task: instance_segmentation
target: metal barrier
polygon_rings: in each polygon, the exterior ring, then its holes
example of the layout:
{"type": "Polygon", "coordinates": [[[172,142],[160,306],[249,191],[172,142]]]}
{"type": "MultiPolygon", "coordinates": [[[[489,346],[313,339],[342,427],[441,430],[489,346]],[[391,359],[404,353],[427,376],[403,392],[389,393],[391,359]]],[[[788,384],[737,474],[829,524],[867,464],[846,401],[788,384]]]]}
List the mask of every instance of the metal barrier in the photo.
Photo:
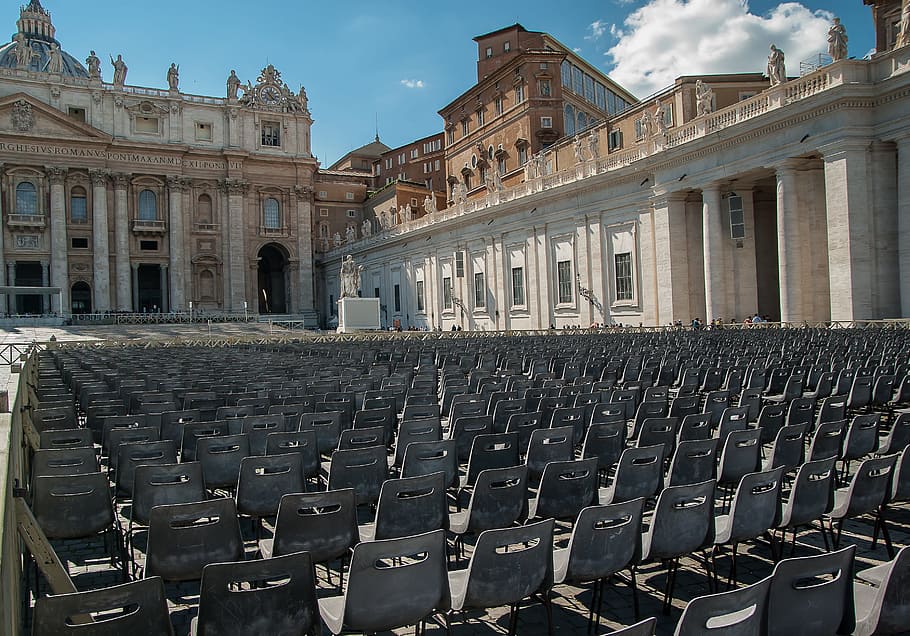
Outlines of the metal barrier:
{"type": "Polygon", "coordinates": [[[192,312],[174,312],[172,313],[109,313],[73,314],[70,319],[71,324],[80,326],[101,325],[145,325],[168,324],[204,324],[209,322],[218,323],[239,323],[258,322],[259,314],[249,313],[242,313],[238,314],[230,313],[192,312]]]}
{"type": "Polygon", "coordinates": [[[25,383],[31,365],[37,364],[37,355],[30,355],[16,385],[10,384],[9,391],[11,413],[0,413],[0,487],[2,491],[0,498],[0,633],[13,635],[24,632],[22,594],[23,587],[22,554],[17,527],[17,517],[13,498],[14,488],[24,484],[26,468],[24,458],[22,415],[23,398],[26,394],[25,383]]]}

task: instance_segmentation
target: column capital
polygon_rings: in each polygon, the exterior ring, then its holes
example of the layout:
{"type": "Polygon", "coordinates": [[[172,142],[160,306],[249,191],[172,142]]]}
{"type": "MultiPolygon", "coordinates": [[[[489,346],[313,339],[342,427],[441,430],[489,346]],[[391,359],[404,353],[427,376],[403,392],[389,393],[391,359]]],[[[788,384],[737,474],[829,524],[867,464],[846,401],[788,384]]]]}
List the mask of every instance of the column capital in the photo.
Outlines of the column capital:
{"type": "Polygon", "coordinates": [[[175,175],[170,175],[166,177],[166,182],[169,189],[176,192],[179,192],[183,190],[185,186],[184,180],[181,176],[175,175]]]}
{"type": "Polygon", "coordinates": [[[671,203],[684,203],[688,196],[688,191],[674,191],[655,194],[650,199],[653,208],[659,208],[668,206],[671,203]]]}
{"type": "Polygon", "coordinates": [[[310,186],[302,185],[298,185],[293,187],[293,192],[297,197],[299,199],[303,200],[307,200],[311,197],[313,193],[313,188],[310,186]]]}
{"type": "Polygon", "coordinates": [[[872,140],[868,138],[845,138],[832,143],[823,145],[818,148],[822,155],[823,159],[827,162],[839,159],[847,152],[860,152],[868,150],[872,140]]]}
{"type": "Polygon", "coordinates": [[[125,190],[128,186],[132,175],[125,173],[113,173],[111,176],[112,181],[115,189],[120,190],[125,190]]]}
{"type": "Polygon", "coordinates": [[[775,163],[771,166],[777,175],[785,173],[791,173],[806,167],[806,160],[797,158],[788,158],[775,163]]]}
{"type": "Polygon", "coordinates": [[[106,170],[91,170],[90,175],[92,182],[93,186],[106,186],[110,177],[110,171],[106,170]]]}
{"type": "Polygon", "coordinates": [[[130,262],[130,266],[134,271],[139,269],[140,264],[138,263],[133,263],[135,262],[131,263],[130,262]]]}
{"type": "Polygon", "coordinates": [[[46,166],[45,171],[52,186],[53,185],[63,185],[68,172],[67,168],[55,166],[46,166]]]}
{"type": "Polygon", "coordinates": [[[711,194],[715,194],[719,196],[723,186],[720,182],[716,182],[705,185],[700,188],[702,192],[703,198],[706,193],[711,194]]]}
{"type": "Polygon", "coordinates": [[[249,191],[250,184],[242,179],[233,179],[230,178],[219,181],[219,188],[224,192],[230,195],[240,195],[245,194],[249,191]]]}

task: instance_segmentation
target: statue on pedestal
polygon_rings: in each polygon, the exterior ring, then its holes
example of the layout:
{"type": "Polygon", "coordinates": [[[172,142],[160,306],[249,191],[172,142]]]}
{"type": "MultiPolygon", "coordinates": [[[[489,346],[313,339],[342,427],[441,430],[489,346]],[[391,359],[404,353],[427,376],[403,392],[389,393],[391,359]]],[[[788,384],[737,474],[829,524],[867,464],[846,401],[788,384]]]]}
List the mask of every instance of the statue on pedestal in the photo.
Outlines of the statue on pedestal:
{"type": "Polygon", "coordinates": [[[653,120],[654,134],[661,136],[666,135],[667,129],[665,110],[662,102],[658,99],[655,106],[655,110],[653,116],[653,120]]]}
{"type": "Polygon", "coordinates": [[[895,44],[895,48],[897,48],[910,45],[910,0],[904,0],[900,25],[900,31],[895,44]]]}
{"type": "Polygon", "coordinates": [[[356,231],[353,226],[348,226],[346,230],[346,242],[350,244],[356,242],[356,231]]]}
{"type": "Polygon", "coordinates": [[[48,73],[57,74],[62,73],[63,67],[63,57],[59,45],[53,42],[50,47],[46,69],[48,73]]]}
{"type": "Polygon", "coordinates": [[[167,72],[167,79],[169,90],[174,92],[178,91],[179,79],[179,67],[176,63],[172,63],[169,68],[167,72]]]}
{"type": "Polygon", "coordinates": [[[34,55],[35,55],[25,37],[22,33],[17,33],[14,37],[15,46],[14,53],[17,63],[17,68],[22,69],[28,68],[34,55]]]}
{"type": "Polygon", "coordinates": [[[576,135],[573,142],[574,152],[576,163],[582,163],[585,161],[584,156],[584,149],[583,142],[579,135],[576,135]]]}
{"type": "Polygon", "coordinates": [[[339,232],[335,232],[333,238],[333,244],[336,248],[341,246],[343,242],[342,238],[339,232]]]}
{"type": "Polygon", "coordinates": [[[591,161],[596,160],[599,156],[599,136],[595,130],[591,130],[587,138],[588,149],[591,161]]]}
{"type": "Polygon", "coordinates": [[[86,63],[90,80],[91,79],[96,80],[101,80],[101,60],[97,56],[94,50],[90,50],[90,54],[86,59],[86,63]]]}
{"type": "Polygon", "coordinates": [[[227,87],[227,98],[230,100],[236,100],[241,83],[234,69],[232,69],[226,83],[227,87]]]}
{"type": "Polygon", "coordinates": [[[713,100],[714,94],[712,89],[700,79],[696,80],[695,92],[697,111],[697,116],[709,115],[713,111],[713,100]]]}
{"type": "Polygon", "coordinates": [[[432,214],[437,212],[438,210],[436,205],[435,196],[428,194],[425,198],[424,203],[424,207],[426,214],[432,214]]]}
{"type": "Polygon", "coordinates": [[[773,43],[770,47],[771,52],[768,57],[767,68],[767,74],[770,79],[770,85],[773,87],[786,82],[787,77],[786,72],[784,52],[776,47],[773,43]]]}
{"type": "Polygon", "coordinates": [[[123,60],[121,55],[119,54],[115,61],[111,55],[111,63],[114,69],[113,78],[113,85],[121,87],[125,85],[128,70],[127,66],[123,60]]]}
{"type": "Polygon", "coordinates": [[[363,237],[367,237],[371,236],[372,232],[372,225],[369,219],[364,219],[362,224],[361,231],[363,237]]]}
{"type": "Polygon", "coordinates": [[[840,19],[835,17],[828,31],[828,53],[834,62],[847,58],[848,48],[847,44],[848,40],[846,29],[841,23],[840,19]]]}
{"type": "Polygon", "coordinates": [[[360,275],[364,268],[354,263],[352,255],[348,254],[342,262],[340,273],[340,289],[339,300],[345,298],[356,298],[360,285],[360,275]]]}
{"type": "Polygon", "coordinates": [[[642,115],[639,121],[640,130],[642,138],[647,139],[653,136],[654,130],[653,119],[651,113],[645,110],[642,115]]]}

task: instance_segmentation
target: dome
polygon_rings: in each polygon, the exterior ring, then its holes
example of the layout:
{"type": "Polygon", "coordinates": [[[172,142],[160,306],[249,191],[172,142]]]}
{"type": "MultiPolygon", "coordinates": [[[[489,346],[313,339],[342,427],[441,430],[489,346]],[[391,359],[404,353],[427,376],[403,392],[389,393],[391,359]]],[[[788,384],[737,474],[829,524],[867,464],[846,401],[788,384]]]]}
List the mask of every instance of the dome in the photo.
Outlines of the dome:
{"type": "Polygon", "coordinates": [[[61,49],[59,43],[55,38],[55,32],[49,12],[41,6],[40,0],[31,0],[28,5],[21,7],[20,18],[17,23],[18,29],[11,42],[0,47],[0,68],[21,68],[35,72],[48,72],[48,65],[54,55],[51,51],[60,50],[60,75],[84,78],[90,77],[84,66],[75,58],[61,49]],[[31,52],[28,63],[20,65],[19,43],[21,39],[31,52]]]}

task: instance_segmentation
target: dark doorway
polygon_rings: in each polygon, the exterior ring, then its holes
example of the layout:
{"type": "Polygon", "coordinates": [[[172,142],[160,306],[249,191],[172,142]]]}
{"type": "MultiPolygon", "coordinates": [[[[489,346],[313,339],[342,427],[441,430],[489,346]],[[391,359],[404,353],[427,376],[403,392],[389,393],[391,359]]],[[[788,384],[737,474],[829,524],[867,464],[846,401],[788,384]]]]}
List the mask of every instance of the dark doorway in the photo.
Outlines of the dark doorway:
{"type": "MultiPolygon", "coordinates": [[[[43,286],[42,267],[39,262],[17,262],[15,268],[15,286],[38,287],[43,286]]],[[[20,314],[40,314],[44,313],[43,299],[41,295],[31,294],[25,294],[16,296],[16,312],[20,314]]]]}
{"type": "Polygon", "coordinates": [[[91,293],[90,286],[86,283],[81,281],[74,284],[71,289],[71,314],[86,314],[91,313],[92,308],[91,293]]]}
{"type": "Polygon", "coordinates": [[[161,282],[161,266],[156,264],[152,265],[148,264],[143,265],[139,265],[137,274],[138,282],[138,310],[144,313],[158,313],[162,311],[163,301],[161,282]]]}
{"type": "Polygon", "coordinates": [[[261,248],[258,255],[259,266],[258,273],[258,288],[259,314],[282,314],[287,313],[287,296],[286,275],[288,260],[282,248],[274,244],[270,244],[261,248]]]}

